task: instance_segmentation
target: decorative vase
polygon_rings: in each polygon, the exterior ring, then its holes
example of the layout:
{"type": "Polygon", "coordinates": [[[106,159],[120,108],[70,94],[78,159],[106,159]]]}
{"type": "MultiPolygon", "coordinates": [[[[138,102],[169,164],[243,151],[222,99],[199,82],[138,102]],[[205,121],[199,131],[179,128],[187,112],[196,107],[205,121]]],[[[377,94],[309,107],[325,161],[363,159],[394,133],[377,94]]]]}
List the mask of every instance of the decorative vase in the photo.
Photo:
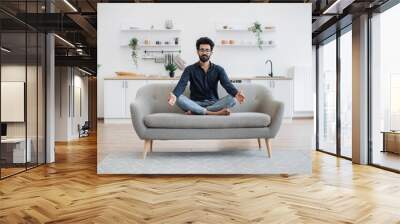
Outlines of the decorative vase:
{"type": "Polygon", "coordinates": [[[175,74],[174,71],[170,71],[169,74],[170,77],[173,78],[175,74]]]}

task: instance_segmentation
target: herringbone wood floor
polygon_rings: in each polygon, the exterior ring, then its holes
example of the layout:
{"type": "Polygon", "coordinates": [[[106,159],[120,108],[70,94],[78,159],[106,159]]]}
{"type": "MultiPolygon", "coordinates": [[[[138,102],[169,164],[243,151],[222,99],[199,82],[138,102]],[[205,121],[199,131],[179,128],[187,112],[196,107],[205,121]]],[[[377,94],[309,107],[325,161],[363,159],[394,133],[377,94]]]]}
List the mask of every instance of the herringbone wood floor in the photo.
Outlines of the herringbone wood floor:
{"type": "Polygon", "coordinates": [[[314,152],[313,175],[277,176],[178,176],[150,176],[110,175],[100,176],[96,174],[96,138],[94,136],[66,144],[57,144],[56,163],[40,167],[10,178],[0,181],[0,223],[174,223],[326,223],[400,223],[400,175],[375,168],[366,166],[354,165],[349,161],[314,152]]]}

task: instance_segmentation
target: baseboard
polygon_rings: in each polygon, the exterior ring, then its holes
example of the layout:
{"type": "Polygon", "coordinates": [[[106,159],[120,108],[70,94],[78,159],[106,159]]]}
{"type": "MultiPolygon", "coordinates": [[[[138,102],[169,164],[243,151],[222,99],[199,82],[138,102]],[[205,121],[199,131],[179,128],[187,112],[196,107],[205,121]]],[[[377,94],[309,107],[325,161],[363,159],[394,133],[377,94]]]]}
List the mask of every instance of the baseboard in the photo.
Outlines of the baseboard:
{"type": "Polygon", "coordinates": [[[314,116],[314,111],[295,111],[294,114],[294,116],[292,117],[297,118],[313,118],[314,116]]]}
{"type": "Polygon", "coordinates": [[[109,118],[105,118],[104,120],[104,124],[128,124],[132,122],[133,121],[129,118],[124,118],[126,119],[122,118],[121,119],[117,118],[119,119],[109,118]]]}

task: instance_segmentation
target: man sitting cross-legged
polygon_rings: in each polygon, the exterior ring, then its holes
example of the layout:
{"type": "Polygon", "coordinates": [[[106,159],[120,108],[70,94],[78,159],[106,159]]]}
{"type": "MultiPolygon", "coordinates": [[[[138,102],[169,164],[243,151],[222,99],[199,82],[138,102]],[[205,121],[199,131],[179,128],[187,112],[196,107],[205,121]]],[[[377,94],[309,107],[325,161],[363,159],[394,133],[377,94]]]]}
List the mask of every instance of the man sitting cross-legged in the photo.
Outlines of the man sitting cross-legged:
{"type": "Polygon", "coordinates": [[[193,114],[200,115],[229,115],[230,111],[229,108],[233,107],[236,103],[235,99],[240,103],[244,102],[245,97],[242,91],[236,89],[234,85],[230,81],[225,71],[221,66],[211,63],[209,60],[211,56],[214,45],[213,41],[205,36],[196,41],[197,53],[199,57],[199,61],[185,68],[185,69],[178,83],[168,98],[168,102],[172,107],[175,103],[189,115],[193,114]],[[228,93],[226,97],[219,98],[217,89],[219,81],[228,93]],[[190,99],[182,94],[184,91],[189,81],[190,81],[190,99]]]}

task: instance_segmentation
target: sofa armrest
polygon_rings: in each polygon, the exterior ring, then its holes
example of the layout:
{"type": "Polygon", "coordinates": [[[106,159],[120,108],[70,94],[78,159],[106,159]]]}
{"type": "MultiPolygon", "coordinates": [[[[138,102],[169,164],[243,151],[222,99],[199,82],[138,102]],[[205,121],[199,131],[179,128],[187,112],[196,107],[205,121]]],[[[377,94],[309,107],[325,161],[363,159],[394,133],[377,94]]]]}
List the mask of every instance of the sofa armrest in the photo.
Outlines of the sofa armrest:
{"type": "Polygon", "coordinates": [[[271,117],[271,122],[269,126],[271,135],[273,137],[275,137],[279,130],[281,126],[283,118],[284,110],[284,105],[282,102],[273,100],[270,96],[265,96],[264,99],[260,104],[259,111],[260,112],[267,114],[271,117]]]}
{"type": "Polygon", "coordinates": [[[135,130],[140,139],[145,139],[145,133],[147,129],[147,128],[144,123],[144,118],[146,115],[151,114],[153,109],[151,104],[139,98],[140,99],[137,98],[134,102],[130,104],[130,108],[131,116],[132,123],[135,130]]]}

